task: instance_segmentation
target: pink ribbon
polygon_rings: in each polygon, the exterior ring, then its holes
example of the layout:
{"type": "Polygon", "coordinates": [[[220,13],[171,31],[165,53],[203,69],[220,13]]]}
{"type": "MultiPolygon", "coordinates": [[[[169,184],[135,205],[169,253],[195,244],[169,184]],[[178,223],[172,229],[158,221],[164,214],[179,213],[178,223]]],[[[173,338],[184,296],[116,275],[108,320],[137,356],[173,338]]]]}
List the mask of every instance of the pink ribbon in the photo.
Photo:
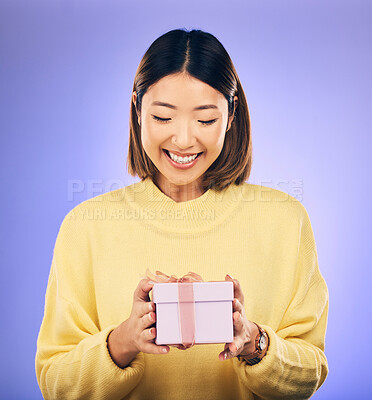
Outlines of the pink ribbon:
{"type": "Polygon", "coordinates": [[[193,286],[193,282],[202,282],[203,280],[201,276],[193,272],[188,273],[181,278],[177,278],[176,275],[167,275],[158,270],[156,271],[156,275],[152,274],[148,268],[146,270],[146,277],[155,282],[160,283],[171,283],[178,282],[178,299],[179,321],[181,333],[181,338],[182,344],[186,347],[191,347],[195,342],[195,306],[193,286]]]}

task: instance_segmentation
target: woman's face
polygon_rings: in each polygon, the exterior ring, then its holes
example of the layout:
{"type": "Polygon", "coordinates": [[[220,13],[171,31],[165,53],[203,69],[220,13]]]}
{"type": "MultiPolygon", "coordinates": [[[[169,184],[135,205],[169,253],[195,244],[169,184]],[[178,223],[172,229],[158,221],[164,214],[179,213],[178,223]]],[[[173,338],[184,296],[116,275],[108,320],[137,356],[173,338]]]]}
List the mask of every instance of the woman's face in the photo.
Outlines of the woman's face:
{"type": "MultiPolygon", "coordinates": [[[[198,197],[203,193],[200,185],[203,174],[218,157],[223,147],[226,130],[230,129],[233,116],[228,121],[228,102],[222,94],[207,84],[184,73],[167,75],[150,87],[143,96],[141,114],[138,119],[140,124],[142,144],[146,153],[160,172],[154,181],[161,191],[176,201],[187,201],[198,197]],[[173,156],[181,156],[181,160],[173,156]],[[190,155],[193,159],[185,158],[190,155]]],[[[136,93],[133,91],[133,102],[136,103],[136,93]]]]}

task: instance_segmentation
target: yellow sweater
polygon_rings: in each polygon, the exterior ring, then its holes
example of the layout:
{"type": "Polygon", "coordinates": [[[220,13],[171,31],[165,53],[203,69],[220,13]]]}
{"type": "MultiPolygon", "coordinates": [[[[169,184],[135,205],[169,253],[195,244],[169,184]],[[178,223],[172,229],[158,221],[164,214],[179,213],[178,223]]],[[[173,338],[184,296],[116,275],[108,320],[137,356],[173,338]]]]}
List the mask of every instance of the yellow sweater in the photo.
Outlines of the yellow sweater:
{"type": "Polygon", "coordinates": [[[310,221],[305,208],[299,201],[283,192],[253,184],[232,185],[220,193],[210,189],[197,199],[177,203],[160,191],[149,178],[126,187],[103,194],[83,202],[70,211],[63,220],[55,244],[46,294],[44,315],[38,338],[35,365],[38,382],[45,399],[109,399],[154,400],[300,399],[309,398],[325,380],[329,370],[324,350],[328,311],[328,288],[318,266],[316,246],[310,221]],[[251,366],[235,357],[224,361],[217,359],[225,344],[198,344],[185,351],[172,347],[168,354],[150,354],[140,352],[128,367],[121,369],[111,360],[106,341],[109,332],[130,316],[134,292],[147,267],[153,272],[158,269],[167,274],[180,277],[191,271],[200,274],[205,281],[224,280],[227,273],[240,282],[243,292],[247,319],[261,325],[269,334],[270,344],[267,354],[259,364],[251,366]]]}

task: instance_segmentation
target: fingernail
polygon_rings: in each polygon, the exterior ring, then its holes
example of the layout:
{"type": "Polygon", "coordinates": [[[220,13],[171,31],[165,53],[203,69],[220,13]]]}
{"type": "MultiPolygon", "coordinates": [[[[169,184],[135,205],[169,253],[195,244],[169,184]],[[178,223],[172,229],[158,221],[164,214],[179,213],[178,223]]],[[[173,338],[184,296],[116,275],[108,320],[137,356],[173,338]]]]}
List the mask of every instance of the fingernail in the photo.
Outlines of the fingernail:
{"type": "Polygon", "coordinates": [[[168,349],[167,348],[163,348],[162,351],[163,353],[167,353],[168,351],[168,349]]]}
{"type": "Polygon", "coordinates": [[[228,273],[227,276],[232,279],[235,279],[233,278],[232,278],[228,273]]]}
{"type": "Polygon", "coordinates": [[[234,320],[237,321],[238,321],[240,317],[240,313],[236,314],[234,312],[234,320]]]}
{"type": "Polygon", "coordinates": [[[228,359],[227,358],[227,353],[225,353],[224,356],[224,360],[228,359]]]}

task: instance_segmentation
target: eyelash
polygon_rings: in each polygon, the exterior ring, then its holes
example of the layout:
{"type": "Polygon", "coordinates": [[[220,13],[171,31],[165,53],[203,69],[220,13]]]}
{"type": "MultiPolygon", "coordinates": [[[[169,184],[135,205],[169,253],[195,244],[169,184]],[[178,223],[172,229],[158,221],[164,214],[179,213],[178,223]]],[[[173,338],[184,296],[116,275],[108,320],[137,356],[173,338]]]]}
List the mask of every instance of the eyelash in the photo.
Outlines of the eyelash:
{"type": "MultiPolygon", "coordinates": [[[[157,121],[161,123],[166,123],[170,121],[170,119],[163,119],[154,115],[151,116],[157,121]]],[[[198,121],[203,125],[212,125],[215,121],[216,123],[217,119],[212,119],[214,120],[204,121],[198,121]]]]}

